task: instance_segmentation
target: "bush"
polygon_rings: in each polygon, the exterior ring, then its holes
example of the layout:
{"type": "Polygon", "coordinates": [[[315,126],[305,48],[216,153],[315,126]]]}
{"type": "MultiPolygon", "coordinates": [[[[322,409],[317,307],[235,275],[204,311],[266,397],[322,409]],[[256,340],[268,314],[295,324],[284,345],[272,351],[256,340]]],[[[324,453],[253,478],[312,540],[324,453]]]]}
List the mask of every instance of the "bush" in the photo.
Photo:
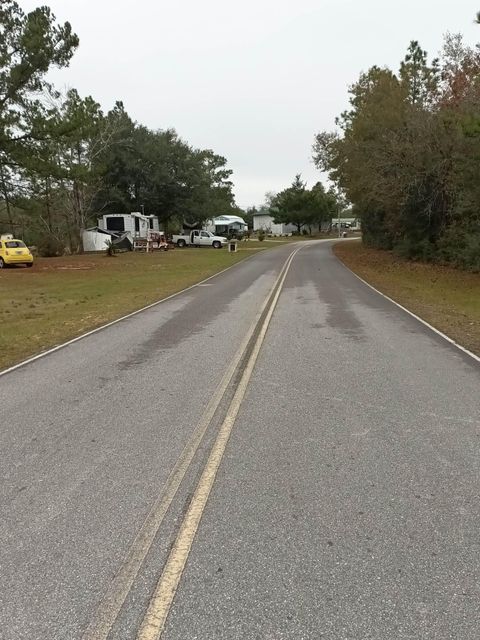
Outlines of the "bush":
{"type": "Polygon", "coordinates": [[[435,245],[426,239],[417,240],[409,237],[407,237],[394,244],[394,253],[404,258],[415,260],[421,260],[427,262],[434,260],[436,251],[435,245]]]}
{"type": "Polygon", "coordinates": [[[110,240],[106,242],[106,255],[110,257],[114,257],[117,252],[117,248],[116,247],[111,240],[110,240]]]}
{"type": "Polygon", "coordinates": [[[362,240],[365,246],[380,249],[391,250],[394,245],[394,240],[391,232],[388,227],[385,214],[382,210],[378,210],[366,208],[356,207],[356,215],[361,217],[362,225],[362,240]]]}
{"type": "Polygon", "coordinates": [[[461,268],[476,271],[480,271],[480,228],[472,225],[468,228],[461,227],[460,225],[453,225],[446,230],[438,242],[438,256],[440,260],[461,268]]]}
{"type": "Polygon", "coordinates": [[[265,240],[266,234],[264,229],[260,229],[258,232],[258,240],[261,242],[265,240]]]}
{"type": "Polygon", "coordinates": [[[229,240],[235,239],[240,241],[242,240],[244,236],[244,232],[235,230],[232,230],[228,233],[227,238],[229,240]]]}
{"type": "Polygon", "coordinates": [[[61,256],[65,253],[65,248],[62,242],[56,238],[50,235],[45,235],[39,239],[37,244],[38,254],[43,257],[54,257],[61,256]]]}

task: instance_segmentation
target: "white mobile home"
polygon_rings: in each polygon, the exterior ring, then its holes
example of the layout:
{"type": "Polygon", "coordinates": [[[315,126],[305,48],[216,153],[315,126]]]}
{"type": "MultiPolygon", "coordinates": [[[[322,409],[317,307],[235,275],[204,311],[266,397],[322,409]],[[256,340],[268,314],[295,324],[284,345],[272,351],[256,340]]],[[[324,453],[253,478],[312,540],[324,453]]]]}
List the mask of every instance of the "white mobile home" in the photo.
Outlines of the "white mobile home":
{"type": "Polygon", "coordinates": [[[248,231],[248,226],[242,217],[233,215],[222,215],[208,221],[205,229],[217,235],[224,236],[233,233],[244,233],[248,231]]]}
{"type": "Polygon", "coordinates": [[[291,234],[296,232],[297,230],[296,226],[288,223],[275,223],[273,217],[266,213],[258,213],[253,215],[253,227],[254,231],[264,230],[268,234],[276,236],[282,236],[291,234]]]}

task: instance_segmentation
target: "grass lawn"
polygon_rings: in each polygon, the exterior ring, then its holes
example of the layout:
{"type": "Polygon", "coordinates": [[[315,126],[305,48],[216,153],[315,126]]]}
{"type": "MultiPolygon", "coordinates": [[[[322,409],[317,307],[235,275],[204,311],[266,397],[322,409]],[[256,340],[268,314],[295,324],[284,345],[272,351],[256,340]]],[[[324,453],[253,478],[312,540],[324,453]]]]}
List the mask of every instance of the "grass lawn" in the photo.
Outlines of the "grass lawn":
{"type": "Polygon", "coordinates": [[[401,304],[474,353],[480,355],[480,274],[461,271],[449,267],[406,261],[395,256],[390,252],[366,248],[358,242],[336,244],[333,251],[349,268],[378,289],[401,304]]]}
{"type": "Polygon", "coordinates": [[[0,270],[0,370],[30,356],[130,312],[170,295],[260,251],[279,245],[253,242],[240,244],[237,253],[230,253],[226,250],[200,249],[176,249],[168,252],[142,253],[122,253],[112,257],[97,254],[79,255],[57,258],[37,258],[33,267],[28,269],[19,267],[0,270]]]}

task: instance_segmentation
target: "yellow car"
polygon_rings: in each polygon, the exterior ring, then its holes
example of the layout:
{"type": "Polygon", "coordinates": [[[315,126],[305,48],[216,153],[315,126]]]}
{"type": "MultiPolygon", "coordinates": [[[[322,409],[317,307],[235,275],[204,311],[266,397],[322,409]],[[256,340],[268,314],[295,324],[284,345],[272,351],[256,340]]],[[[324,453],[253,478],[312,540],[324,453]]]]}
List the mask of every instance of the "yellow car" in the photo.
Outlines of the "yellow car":
{"type": "Polygon", "coordinates": [[[0,269],[12,264],[24,264],[28,267],[32,267],[33,263],[33,256],[23,241],[14,238],[10,235],[5,235],[0,237],[0,269]]]}

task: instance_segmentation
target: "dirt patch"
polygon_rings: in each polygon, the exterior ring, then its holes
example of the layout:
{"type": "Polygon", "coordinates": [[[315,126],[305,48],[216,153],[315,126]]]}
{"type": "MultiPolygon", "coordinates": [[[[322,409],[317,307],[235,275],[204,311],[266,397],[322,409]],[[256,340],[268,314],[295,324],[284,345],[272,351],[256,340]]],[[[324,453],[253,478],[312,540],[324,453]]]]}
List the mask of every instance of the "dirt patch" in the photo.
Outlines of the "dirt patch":
{"type": "MultiPolygon", "coordinates": [[[[58,266],[57,265],[56,270],[90,270],[96,267],[94,266],[96,265],[66,265],[64,266],[58,266]]],[[[48,267],[44,267],[41,269],[45,270],[49,268],[48,267]]]]}

